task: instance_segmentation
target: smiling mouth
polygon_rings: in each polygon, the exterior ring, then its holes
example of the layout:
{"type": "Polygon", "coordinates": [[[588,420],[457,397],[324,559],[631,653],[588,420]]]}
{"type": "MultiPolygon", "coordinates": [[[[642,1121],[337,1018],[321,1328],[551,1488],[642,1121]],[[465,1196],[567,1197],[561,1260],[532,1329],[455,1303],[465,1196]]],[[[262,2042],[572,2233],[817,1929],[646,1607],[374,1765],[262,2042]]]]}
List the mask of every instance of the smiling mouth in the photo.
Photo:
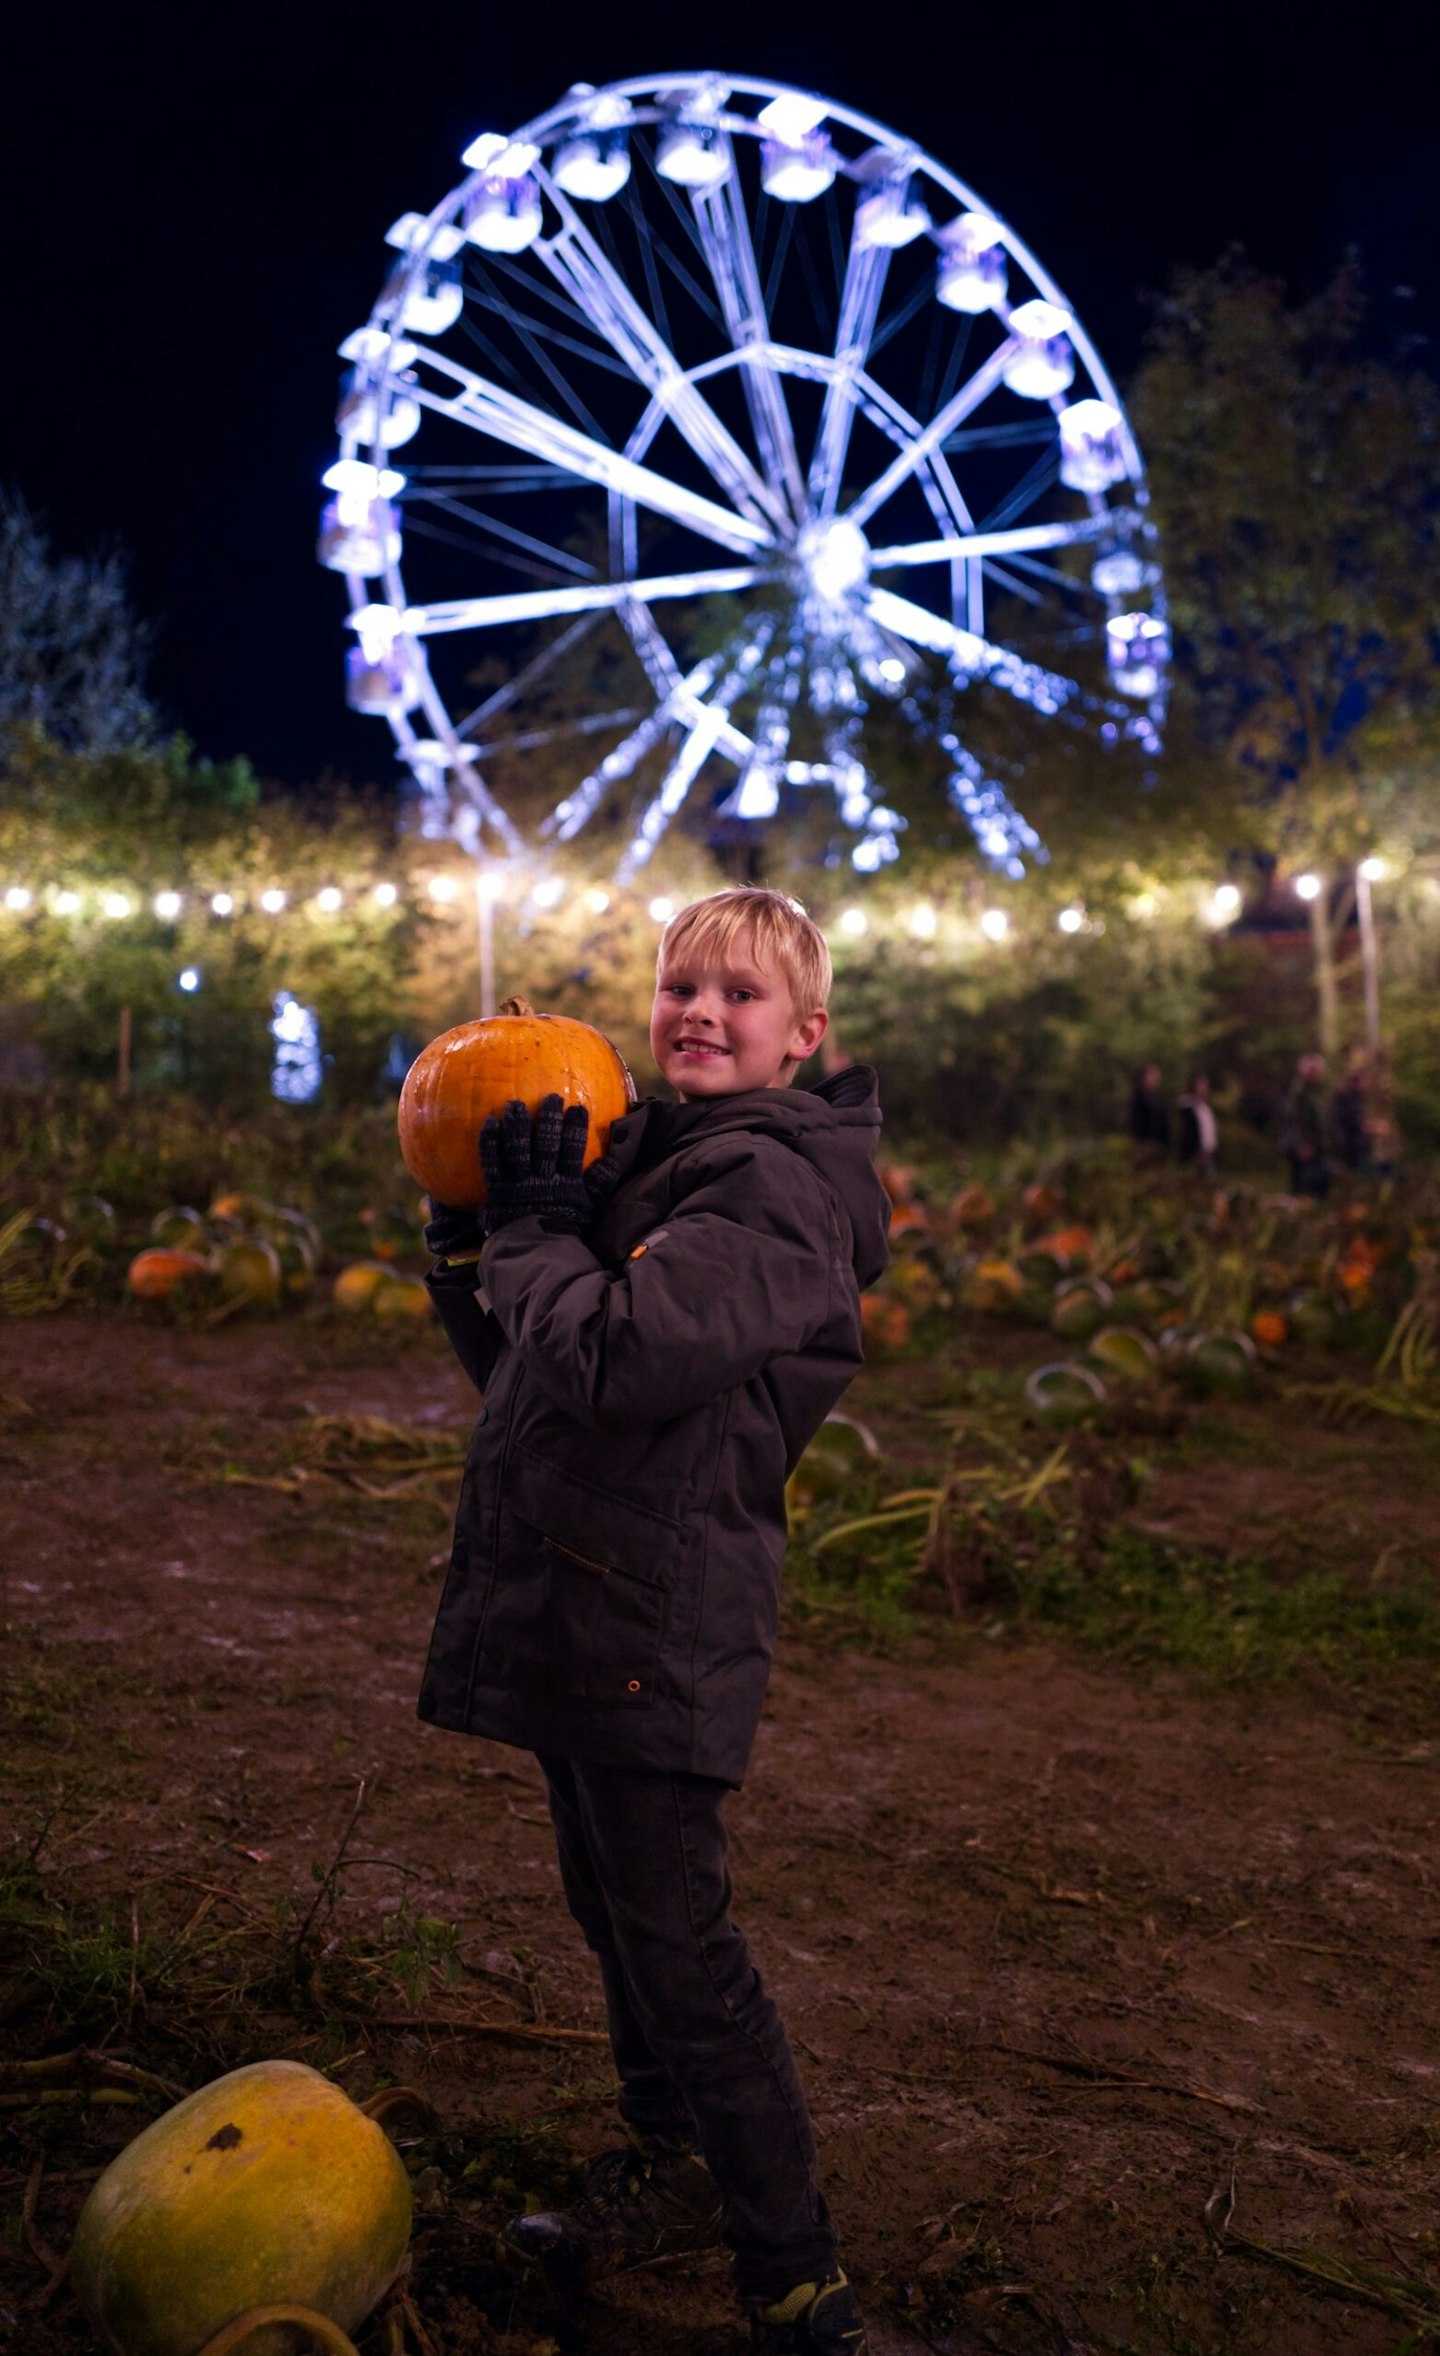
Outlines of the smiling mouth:
{"type": "Polygon", "coordinates": [[[728,1050],[716,1043],[690,1038],[681,1038],[677,1043],[677,1053],[705,1056],[727,1054],[728,1050]]]}

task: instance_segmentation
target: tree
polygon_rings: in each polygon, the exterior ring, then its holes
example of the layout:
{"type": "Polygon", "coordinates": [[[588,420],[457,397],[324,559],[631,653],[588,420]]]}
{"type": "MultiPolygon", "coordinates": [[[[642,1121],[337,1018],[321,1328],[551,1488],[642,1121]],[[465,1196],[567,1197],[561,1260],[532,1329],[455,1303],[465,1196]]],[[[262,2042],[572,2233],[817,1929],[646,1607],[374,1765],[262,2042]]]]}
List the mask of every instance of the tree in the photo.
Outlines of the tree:
{"type": "Polygon", "coordinates": [[[1430,378],[1365,353],[1363,286],[1350,263],[1315,300],[1289,307],[1281,288],[1234,254],[1210,270],[1182,273],[1159,312],[1131,405],[1150,466],[1176,644],[1179,730],[1202,756],[1225,758],[1245,786],[1256,845],[1292,866],[1318,871],[1328,886],[1310,902],[1322,1045],[1333,1054],[1339,1035],[1337,950],[1352,912],[1356,860],[1425,824],[1433,787],[1417,803],[1394,795],[1393,766],[1374,757],[1399,729],[1440,744],[1440,683],[1436,617],[1440,610],[1440,391],[1430,378]]]}
{"type": "Polygon", "coordinates": [[[117,552],[78,558],[56,556],[43,525],[18,493],[0,489],[0,740],[26,725],[43,729],[52,740],[72,750],[98,753],[153,741],[157,718],[141,684],[150,635],[130,608],[126,560],[117,552]]]}

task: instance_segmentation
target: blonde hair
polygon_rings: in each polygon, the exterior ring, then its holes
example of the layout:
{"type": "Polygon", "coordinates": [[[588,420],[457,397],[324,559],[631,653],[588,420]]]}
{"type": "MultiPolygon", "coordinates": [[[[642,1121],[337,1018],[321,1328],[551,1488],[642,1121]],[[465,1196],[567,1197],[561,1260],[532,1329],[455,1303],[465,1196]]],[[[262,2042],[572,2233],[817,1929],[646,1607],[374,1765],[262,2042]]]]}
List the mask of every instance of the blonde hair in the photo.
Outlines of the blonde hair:
{"type": "Polygon", "coordinates": [[[720,891],[687,905],[668,922],[662,935],[656,964],[659,975],[682,951],[725,955],[742,936],[751,945],[758,960],[772,965],[785,977],[797,1014],[803,1016],[825,1007],[832,982],[831,958],[823,934],[798,902],[779,892],[757,887],[739,887],[720,891]]]}

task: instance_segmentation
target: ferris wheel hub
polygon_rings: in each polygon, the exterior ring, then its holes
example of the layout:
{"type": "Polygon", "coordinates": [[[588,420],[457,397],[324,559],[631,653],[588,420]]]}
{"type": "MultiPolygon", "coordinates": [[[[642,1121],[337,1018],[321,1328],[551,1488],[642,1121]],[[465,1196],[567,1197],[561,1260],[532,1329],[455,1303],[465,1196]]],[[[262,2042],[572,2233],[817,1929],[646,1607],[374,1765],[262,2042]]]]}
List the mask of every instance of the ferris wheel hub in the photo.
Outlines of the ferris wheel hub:
{"type": "Polygon", "coordinates": [[[844,518],[812,521],[801,530],[795,544],[795,558],[806,585],[825,603],[837,603],[866,583],[870,568],[870,547],[865,535],[858,526],[844,518]]]}

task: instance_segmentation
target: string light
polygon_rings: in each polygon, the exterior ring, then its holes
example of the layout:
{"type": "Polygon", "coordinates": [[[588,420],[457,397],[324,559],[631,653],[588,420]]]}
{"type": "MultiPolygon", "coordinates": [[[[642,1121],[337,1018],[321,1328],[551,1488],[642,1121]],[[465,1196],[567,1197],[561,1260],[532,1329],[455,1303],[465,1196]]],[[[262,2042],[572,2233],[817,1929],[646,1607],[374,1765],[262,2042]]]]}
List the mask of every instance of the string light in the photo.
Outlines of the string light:
{"type": "Polygon", "coordinates": [[[1229,923],[1239,914],[1242,903],[1242,895],[1238,887],[1227,881],[1216,888],[1209,903],[1209,912],[1212,921],[1218,924],[1229,923]]]}
{"type": "Polygon", "coordinates": [[[343,893],[338,887],[330,886],[321,889],[316,895],[316,906],[321,912],[332,913],[338,911],[343,906],[343,893]]]}
{"type": "Polygon", "coordinates": [[[5,906],[12,911],[18,913],[24,912],[30,906],[32,894],[24,887],[15,886],[8,888],[4,896],[5,906]]]}
{"type": "Polygon", "coordinates": [[[201,986],[201,974],[199,968],[188,966],[177,975],[178,987],[187,994],[194,994],[201,986]]]}
{"type": "Polygon", "coordinates": [[[1066,935],[1074,935],[1081,931],[1085,922],[1084,910],[1080,906],[1072,904],[1062,909],[1057,916],[1057,926],[1066,935]]]}
{"type": "Polygon", "coordinates": [[[675,903],[667,897],[661,896],[651,900],[649,904],[649,914],[656,924],[667,925],[675,913],[675,903]]]}
{"type": "Polygon", "coordinates": [[[287,895],[283,890],[273,887],[261,893],[259,904],[262,910],[269,914],[280,914],[286,906],[287,895]]]}
{"type": "Polygon", "coordinates": [[[860,938],[869,930],[869,921],[864,911],[857,907],[852,906],[842,912],[839,921],[841,931],[851,938],[860,938]]]}
{"type": "Polygon", "coordinates": [[[397,887],[389,881],[376,884],[372,895],[376,904],[384,909],[394,906],[398,897],[397,887]]]}
{"type": "Polygon", "coordinates": [[[65,915],[77,913],[81,906],[81,896],[71,889],[61,889],[55,893],[52,904],[55,913],[65,915]]]}
{"type": "Polygon", "coordinates": [[[123,920],[132,913],[132,903],[124,893],[112,891],[103,895],[100,903],[102,915],[113,920],[123,920]]]}
{"type": "Polygon", "coordinates": [[[453,877],[443,874],[431,878],[428,888],[431,898],[441,905],[453,902],[458,896],[460,887],[453,877]]]}
{"type": "Polygon", "coordinates": [[[920,903],[912,910],[908,922],[908,928],[911,936],[919,940],[933,940],[939,927],[935,909],[928,903],[920,903]]]}
{"type": "Polygon", "coordinates": [[[980,919],[980,927],[985,937],[994,942],[1000,942],[1008,937],[1010,930],[1010,921],[1006,911],[996,908],[991,908],[984,911],[980,919]]]}
{"type": "Polygon", "coordinates": [[[1361,878],[1370,883],[1384,881],[1389,872],[1387,864],[1384,859],[1376,856],[1368,856],[1359,863],[1358,872],[1361,878]]]}
{"type": "Polygon", "coordinates": [[[610,893],[602,887],[592,887],[584,893],[584,903],[587,909],[597,915],[606,911],[610,905],[611,897],[610,893]]]}
{"type": "Polygon", "coordinates": [[[156,894],[153,904],[155,914],[164,921],[171,922],[180,915],[183,904],[182,897],[177,891],[165,890],[156,894]]]}
{"type": "Polygon", "coordinates": [[[1323,888],[1322,879],[1316,874],[1308,872],[1296,877],[1294,888],[1299,897],[1308,902],[1318,898],[1323,888]]]}
{"type": "Polygon", "coordinates": [[[564,895],[565,887],[563,878],[553,875],[536,884],[531,894],[532,902],[536,907],[547,910],[558,906],[564,895]]]}
{"type": "Polygon", "coordinates": [[[235,906],[235,901],[232,895],[222,891],[212,896],[210,904],[213,913],[221,917],[226,917],[233,913],[235,906]]]}

